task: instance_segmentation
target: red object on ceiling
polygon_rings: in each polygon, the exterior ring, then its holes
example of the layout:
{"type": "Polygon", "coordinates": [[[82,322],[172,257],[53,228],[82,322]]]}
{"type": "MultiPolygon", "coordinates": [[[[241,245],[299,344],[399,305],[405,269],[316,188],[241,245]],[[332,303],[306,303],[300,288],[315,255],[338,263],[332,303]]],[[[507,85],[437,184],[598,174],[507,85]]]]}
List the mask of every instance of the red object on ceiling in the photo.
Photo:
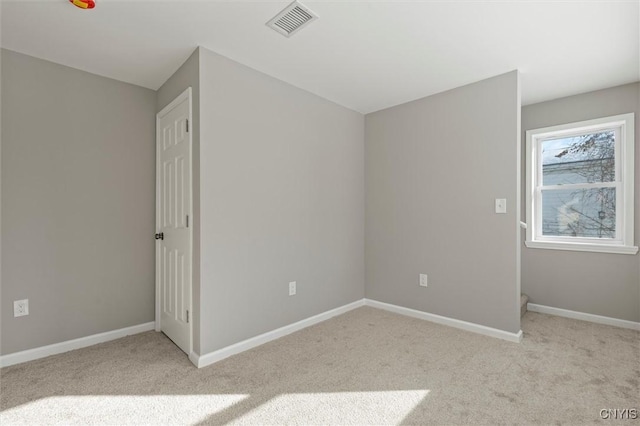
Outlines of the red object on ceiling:
{"type": "Polygon", "coordinates": [[[93,0],[69,0],[71,3],[78,7],[82,9],[93,9],[95,6],[95,1],[93,0]]]}

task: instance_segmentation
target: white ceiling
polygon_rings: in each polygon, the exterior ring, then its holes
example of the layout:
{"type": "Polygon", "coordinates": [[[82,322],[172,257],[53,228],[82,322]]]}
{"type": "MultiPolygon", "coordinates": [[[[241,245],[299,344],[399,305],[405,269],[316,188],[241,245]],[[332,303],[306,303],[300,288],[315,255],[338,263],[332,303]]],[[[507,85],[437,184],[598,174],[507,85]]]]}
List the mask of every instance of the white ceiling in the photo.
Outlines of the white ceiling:
{"type": "Polygon", "coordinates": [[[527,104],[640,80],[640,1],[532,1],[528,0],[486,1],[304,1],[320,18],[290,38],[285,38],[264,25],[290,1],[209,1],[97,0],[94,10],[79,10],[66,0],[3,0],[1,14],[1,47],[156,90],[199,45],[354,110],[367,113],[426,96],[516,69],[522,71],[522,103],[527,104]]]}

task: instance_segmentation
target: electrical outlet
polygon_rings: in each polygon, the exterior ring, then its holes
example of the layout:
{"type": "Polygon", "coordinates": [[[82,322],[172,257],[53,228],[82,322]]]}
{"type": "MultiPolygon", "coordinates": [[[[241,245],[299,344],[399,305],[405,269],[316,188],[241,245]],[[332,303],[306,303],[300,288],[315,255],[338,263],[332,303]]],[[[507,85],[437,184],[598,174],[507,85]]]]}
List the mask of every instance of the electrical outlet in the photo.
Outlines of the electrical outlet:
{"type": "Polygon", "coordinates": [[[420,276],[419,285],[423,287],[427,287],[428,285],[428,279],[427,274],[420,274],[420,276]]]}
{"type": "Polygon", "coordinates": [[[295,281],[293,282],[289,282],[289,296],[297,295],[296,294],[296,283],[295,281]]]}
{"type": "Polygon", "coordinates": [[[29,315],[29,310],[28,299],[22,299],[24,300],[20,300],[14,301],[14,317],[24,316],[29,315]]]}

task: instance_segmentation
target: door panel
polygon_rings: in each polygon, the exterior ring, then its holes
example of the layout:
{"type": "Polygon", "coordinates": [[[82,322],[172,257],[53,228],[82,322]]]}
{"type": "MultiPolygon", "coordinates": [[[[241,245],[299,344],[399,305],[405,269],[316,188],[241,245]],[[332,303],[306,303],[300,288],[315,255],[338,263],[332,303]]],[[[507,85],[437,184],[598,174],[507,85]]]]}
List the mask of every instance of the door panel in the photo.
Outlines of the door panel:
{"type": "Polygon", "coordinates": [[[158,197],[157,222],[158,232],[163,233],[163,239],[158,240],[157,294],[159,311],[156,315],[160,323],[160,329],[184,351],[189,353],[191,344],[191,331],[189,313],[191,309],[191,246],[192,236],[188,224],[187,216],[191,214],[191,139],[188,129],[191,97],[189,91],[189,96],[181,100],[182,95],[158,115],[158,166],[157,191],[158,197]]]}

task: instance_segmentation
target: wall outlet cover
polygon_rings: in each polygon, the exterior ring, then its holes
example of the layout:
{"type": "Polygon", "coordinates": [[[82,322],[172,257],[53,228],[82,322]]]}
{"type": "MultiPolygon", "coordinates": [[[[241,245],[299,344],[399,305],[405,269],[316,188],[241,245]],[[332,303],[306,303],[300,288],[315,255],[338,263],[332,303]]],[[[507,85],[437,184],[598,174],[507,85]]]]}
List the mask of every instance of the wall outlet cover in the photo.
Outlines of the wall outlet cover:
{"type": "Polygon", "coordinates": [[[428,278],[427,274],[420,274],[419,285],[423,287],[427,287],[428,285],[428,278]]]}
{"type": "Polygon", "coordinates": [[[24,316],[29,315],[29,308],[28,299],[24,299],[22,300],[18,300],[14,301],[14,317],[24,316]]]}
{"type": "Polygon", "coordinates": [[[296,290],[297,290],[296,286],[296,282],[295,281],[293,282],[289,282],[289,296],[292,296],[296,294],[296,290]]]}

